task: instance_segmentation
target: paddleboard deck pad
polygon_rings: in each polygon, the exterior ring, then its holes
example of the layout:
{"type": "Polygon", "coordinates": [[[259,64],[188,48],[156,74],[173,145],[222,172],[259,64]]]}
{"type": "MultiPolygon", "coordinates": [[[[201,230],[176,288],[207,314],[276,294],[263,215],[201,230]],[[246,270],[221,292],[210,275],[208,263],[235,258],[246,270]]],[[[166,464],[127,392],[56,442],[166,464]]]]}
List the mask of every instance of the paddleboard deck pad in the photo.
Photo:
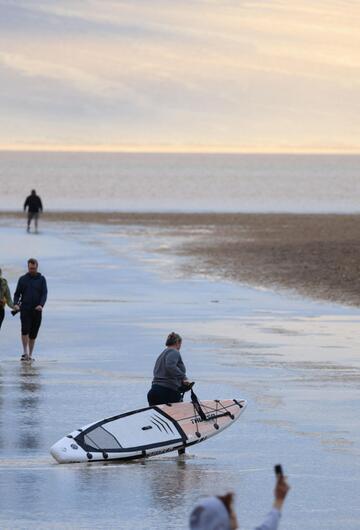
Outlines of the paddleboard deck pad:
{"type": "Polygon", "coordinates": [[[201,442],[219,433],[236,421],[245,409],[247,404],[245,400],[227,399],[223,400],[208,400],[198,402],[165,404],[131,411],[96,422],[72,432],[54,444],[50,451],[55,460],[60,463],[86,462],[112,460],[128,460],[153,456],[185,448],[201,442]]]}

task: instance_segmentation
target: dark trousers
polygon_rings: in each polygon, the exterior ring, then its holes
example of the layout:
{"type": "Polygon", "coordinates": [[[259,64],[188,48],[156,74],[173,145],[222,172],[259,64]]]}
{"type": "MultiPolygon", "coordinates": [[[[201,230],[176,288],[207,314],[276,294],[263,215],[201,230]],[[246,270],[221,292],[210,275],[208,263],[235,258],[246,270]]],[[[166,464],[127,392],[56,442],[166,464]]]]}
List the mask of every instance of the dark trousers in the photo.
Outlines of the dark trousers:
{"type": "Polygon", "coordinates": [[[150,390],[147,395],[149,405],[151,406],[169,403],[173,403],[180,402],[182,399],[180,392],[174,390],[169,388],[164,387],[160,385],[153,384],[150,390]]]}
{"type": "Polygon", "coordinates": [[[22,335],[29,335],[29,339],[36,339],[41,324],[42,316],[42,312],[35,309],[22,309],[20,314],[21,322],[21,331],[22,335]]]}
{"type": "Polygon", "coordinates": [[[37,227],[39,216],[39,212],[35,212],[29,211],[28,214],[28,219],[27,223],[29,228],[32,220],[33,219],[34,219],[35,225],[35,227],[37,227]]]}
{"type": "Polygon", "coordinates": [[[4,319],[5,313],[4,307],[0,306],[0,329],[2,324],[2,323],[4,319]]]}

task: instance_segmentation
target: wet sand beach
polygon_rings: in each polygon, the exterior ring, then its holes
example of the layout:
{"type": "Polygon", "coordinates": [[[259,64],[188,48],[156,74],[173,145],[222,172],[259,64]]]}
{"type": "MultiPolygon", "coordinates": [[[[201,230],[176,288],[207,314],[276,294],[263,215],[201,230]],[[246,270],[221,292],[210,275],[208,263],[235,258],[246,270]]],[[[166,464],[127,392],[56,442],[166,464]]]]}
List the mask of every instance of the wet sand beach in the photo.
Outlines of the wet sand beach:
{"type": "MultiPolygon", "coordinates": [[[[360,215],[311,214],[195,214],[167,213],[69,212],[48,212],[45,219],[54,223],[70,222],[138,226],[143,230],[151,229],[149,238],[164,235],[169,245],[161,250],[190,258],[183,267],[187,273],[201,273],[263,287],[290,289],[307,296],[356,306],[360,306],[360,215]]],[[[1,213],[4,219],[10,214],[1,213]]]]}
{"type": "MultiPolygon", "coordinates": [[[[82,528],[186,530],[189,511],[199,497],[231,490],[237,492],[236,507],[243,530],[254,528],[272,505],[273,463],[282,462],[293,486],[280,525],[289,530],[303,527],[312,530],[359,529],[360,519],[358,500],[360,469],[355,464],[360,453],[360,429],[358,405],[360,383],[359,334],[360,317],[358,308],[304,298],[292,292],[260,289],[242,284],[218,269],[208,269],[200,255],[192,259],[188,245],[215,245],[210,236],[216,222],[205,223],[202,216],[87,214],[47,214],[41,221],[39,234],[26,234],[23,218],[6,216],[0,220],[0,245],[7,250],[2,257],[2,267],[12,291],[29,255],[38,257],[49,286],[49,297],[34,355],[36,360],[30,367],[19,363],[20,333],[19,319],[7,312],[0,336],[0,497],[2,501],[0,527],[15,529],[82,528]],[[49,447],[65,434],[92,421],[145,406],[155,357],[161,351],[167,332],[174,330],[184,335],[182,354],[200,399],[247,398],[249,405],[242,418],[224,433],[190,449],[183,460],[172,454],[127,464],[58,465],[49,454],[49,447]]],[[[229,233],[229,222],[224,215],[223,228],[229,233]]]]}

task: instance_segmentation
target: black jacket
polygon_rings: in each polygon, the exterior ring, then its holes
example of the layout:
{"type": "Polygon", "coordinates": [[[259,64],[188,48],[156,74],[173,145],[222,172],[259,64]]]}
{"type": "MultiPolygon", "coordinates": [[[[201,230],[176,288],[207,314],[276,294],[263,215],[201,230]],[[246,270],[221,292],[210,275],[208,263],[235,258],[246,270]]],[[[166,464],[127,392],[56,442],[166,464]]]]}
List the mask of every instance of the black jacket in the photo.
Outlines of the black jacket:
{"type": "Polygon", "coordinates": [[[14,304],[16,305],[21,304],[21,310],[33,309],[39,305],[44,306],[47,298],[47,286],[45,277],[38,273],[33,276],[28,273],[19,278],[15,293],[14,294],[14,304]]]}
{"type": "Polygon", "coordinates": [[[31,194],[26,199],[24,205],[24,209],[25,211],[28,206],[28,211],[34,213],[38,213],[38,212],[43,210],[42,202],[39,196],[31,194]]]}

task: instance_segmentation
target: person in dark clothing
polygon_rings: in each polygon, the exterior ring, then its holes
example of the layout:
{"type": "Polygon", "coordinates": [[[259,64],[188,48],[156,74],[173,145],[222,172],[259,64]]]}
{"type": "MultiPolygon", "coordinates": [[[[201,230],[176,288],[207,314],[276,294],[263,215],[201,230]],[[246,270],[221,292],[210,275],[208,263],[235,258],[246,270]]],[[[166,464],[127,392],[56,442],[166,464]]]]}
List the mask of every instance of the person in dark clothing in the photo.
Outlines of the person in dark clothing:
{"type": "Polygon", "coordinates": [[[7,305],[12,309],[14,309],[14,305],[11,296],[8,284],[6,279],[2,277],[2,271],[0,268],[0,329],[5,316],[5,305],[7,305]]]}
{"type": "Polygon", "coordinates": [[[38,272],[38,263],[36,259],[30,258],[28,261],[28,273],[19,278],[14,297],[14,310],[20,310],[21,326],[21,334],[23,349],[23,354],[20,360],[31,361],[36,338],[41,324],[43,308],[47,299],[47,285],[45,277],[38,272]]]}
{"type": "Polygon", "coordinates": [[[191,385],[186,375],[186,369],[180,354],[180,350],[182,342],[182,338],[177,333],[171,332],[167,338],[166,343],[166,348],[159,356],[156,361],[153,373],[153,377],[152,386],[147,396],[149,405],[152,406],[167,403],[173,403],[180,402],[182,399],[180,388],[185,385],[191,385]]]}
{"type": "Polygon", "coordinates": [[[39,215],[43,210],[41,198],[37,195],[35,190],[33,189],[30,194],[26,199],[24,205],[24,211],[28,210],[27,227],[27,231],[30,232],[30,226],[32,219],[34,219],[35,229],[36,233],[38,230],[38,221],[39,215]]]}

